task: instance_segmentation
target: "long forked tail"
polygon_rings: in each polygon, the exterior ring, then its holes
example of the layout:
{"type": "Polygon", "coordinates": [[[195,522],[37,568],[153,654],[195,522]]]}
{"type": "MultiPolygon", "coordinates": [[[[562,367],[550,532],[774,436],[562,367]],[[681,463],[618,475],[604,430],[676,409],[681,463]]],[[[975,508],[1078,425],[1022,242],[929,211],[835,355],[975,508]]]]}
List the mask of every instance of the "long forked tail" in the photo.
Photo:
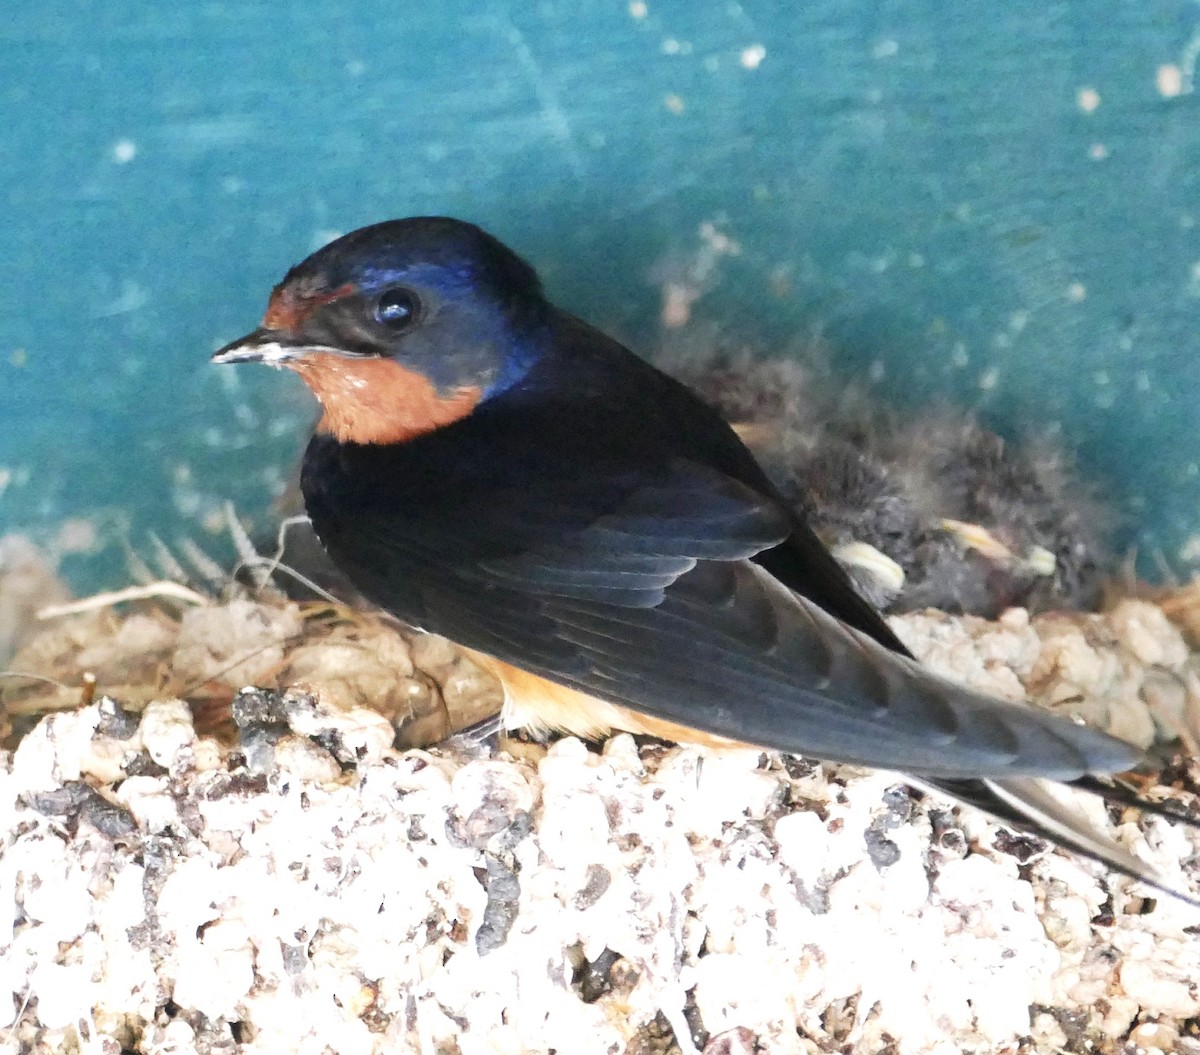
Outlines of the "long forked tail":
{"type": "Polygon", "coordinates": [[[1161,873],[1153,866],[1137,857],[1096,826],[1072,798],[1089,793],[1200,829],[1200,818],[1186,816],[1183,812],[1144,800],[1128,789],[1087,776],[1072,786],[1033,777],[976,780],[917,779],[911,782],[916,786],[978,808],[1004,823],[1036,836],[1043,837],[1199,909],[1200,897],[1161,873]]]}

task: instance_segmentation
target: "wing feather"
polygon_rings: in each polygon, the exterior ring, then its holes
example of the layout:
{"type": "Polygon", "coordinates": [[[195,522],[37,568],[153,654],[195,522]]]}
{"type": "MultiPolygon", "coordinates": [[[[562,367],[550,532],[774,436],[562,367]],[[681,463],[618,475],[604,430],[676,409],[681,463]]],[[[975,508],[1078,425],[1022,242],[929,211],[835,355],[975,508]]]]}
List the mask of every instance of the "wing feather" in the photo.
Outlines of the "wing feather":
{"type": "Polygon", "coordinates": [[[937,676],[828,614],[819,604],[793,592],[752,559],[784,543],[796,526],[789,513],[770,497],[707,466],[672,457],[644,467],[592,457],[585,474],[574,462],[544,460],[493,489],[472,495],[473,516],[447,516],[449,498],[427,484],[419,502],[388,494],[350,515],[324,519],[310,495],[310,512],[326,547],[368,597],[410,621],[533,673],[660,719],[723,736],[823,758],[954,778],[1048,776],[1064,779],[1127,768],[1141,757],[1136,748],[1033,709],[972,692],[937,676]]]}

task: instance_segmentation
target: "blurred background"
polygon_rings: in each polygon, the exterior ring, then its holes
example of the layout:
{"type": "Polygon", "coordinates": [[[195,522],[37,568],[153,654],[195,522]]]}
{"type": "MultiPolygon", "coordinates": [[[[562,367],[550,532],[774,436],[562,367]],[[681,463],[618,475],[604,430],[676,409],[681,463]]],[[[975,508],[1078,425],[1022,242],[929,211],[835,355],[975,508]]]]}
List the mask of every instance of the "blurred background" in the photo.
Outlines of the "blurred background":
{"type": "Polygon", "coordinates": [[[692,0],[394,5],[225,3],[147,5],[121,0],[13,4],[0,28],[0,201],[0,531],[25,530],[61,554],[78,588],[123,584],[125,545],[192,537],[221,552],[224,500],[264,527],[305,440],[313,409],[294,378],[263,370],[210,367],[208,353],[256,324],[271,287],[289,266],[335,235],[384,217],[452,213],[484,224],[538,266],[554,299],[645,351],[694,337],[790,356],[820,340],[836,375],[871,386],[907,414],[937,400],[971,408],[1003,436],[1054,427],[1125,516],[1122,545],[1137,546],[1148,574],[1163,560],[1181,576],[1200,566],[1200,337],[1200,116],[1192,79],[1200,42],[1197,2],[1001,3],[698,3],[692,0]]]}

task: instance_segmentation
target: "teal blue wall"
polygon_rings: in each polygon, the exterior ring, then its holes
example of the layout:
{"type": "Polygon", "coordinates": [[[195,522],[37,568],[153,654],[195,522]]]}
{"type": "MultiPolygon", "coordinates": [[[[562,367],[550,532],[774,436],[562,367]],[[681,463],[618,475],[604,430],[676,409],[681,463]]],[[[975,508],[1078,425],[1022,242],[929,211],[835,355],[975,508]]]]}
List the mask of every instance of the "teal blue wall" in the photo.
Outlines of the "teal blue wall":
{"type": "Polygon", "coordinates": [[[656,338],[663,259],[696,253],[699,225],[713,220],[743,251],[722,259],[694,313],[769,347],[796,333],[823,332],[847,376],[873,375],[893,398],[912,406],[937,395],[978,408],[1001,431],[1055,423],[1132,516],[1129,540],[1161,549],[1180,569],[1184,544],[1200,527],[1200,337],[1200,108],[1189,79],[1200,35],[1200,7],[1190,2],[829,3],[566,2],[405,5],[218,3],[181,5],[50,0],[11,5],[0,26],[0,530],[104,511],[105,529],[128,518],[135,542],[151,526],[169,538],[195,532],[225,496],[261,512],[297,448],[310,411],[301,393],[277,375],[209,368],[207,352],[251,326],[281,271],[331,235],[384,217],[440,211],[479,220],[537,263],[558,300],[646,347],[656,338]]]}

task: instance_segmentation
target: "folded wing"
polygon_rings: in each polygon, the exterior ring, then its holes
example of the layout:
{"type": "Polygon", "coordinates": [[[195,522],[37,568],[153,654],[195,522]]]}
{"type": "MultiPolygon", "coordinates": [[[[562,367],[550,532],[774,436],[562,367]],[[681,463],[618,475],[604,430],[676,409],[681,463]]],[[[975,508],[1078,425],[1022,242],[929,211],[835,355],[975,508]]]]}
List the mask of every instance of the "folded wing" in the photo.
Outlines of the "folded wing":
{"type": "Polygon", "coordinates": [[[421,503],[378,497],[350,517],[324,518],[320,500],[309,502],[314,524],[331,553],[370,598],[410,621],[543,677],[661,719],[722,736],[827,759],[952,778],[1046,776],[1062,780],[1125,769],[1140,760],[1137,748],[1031,708],[988,697],[945,680],[839,621],[783,584],[752,559],[785,543],[795,526],[790,514],[770,497],[711,468],[671,456],[647,466],[589,457],[586,471],[572,472],[570,460],[546,455],[526,473],[510,451],[504,481],[477,482],[462,515],[453,515],[451,492],[424,484],[421,503]]]}

